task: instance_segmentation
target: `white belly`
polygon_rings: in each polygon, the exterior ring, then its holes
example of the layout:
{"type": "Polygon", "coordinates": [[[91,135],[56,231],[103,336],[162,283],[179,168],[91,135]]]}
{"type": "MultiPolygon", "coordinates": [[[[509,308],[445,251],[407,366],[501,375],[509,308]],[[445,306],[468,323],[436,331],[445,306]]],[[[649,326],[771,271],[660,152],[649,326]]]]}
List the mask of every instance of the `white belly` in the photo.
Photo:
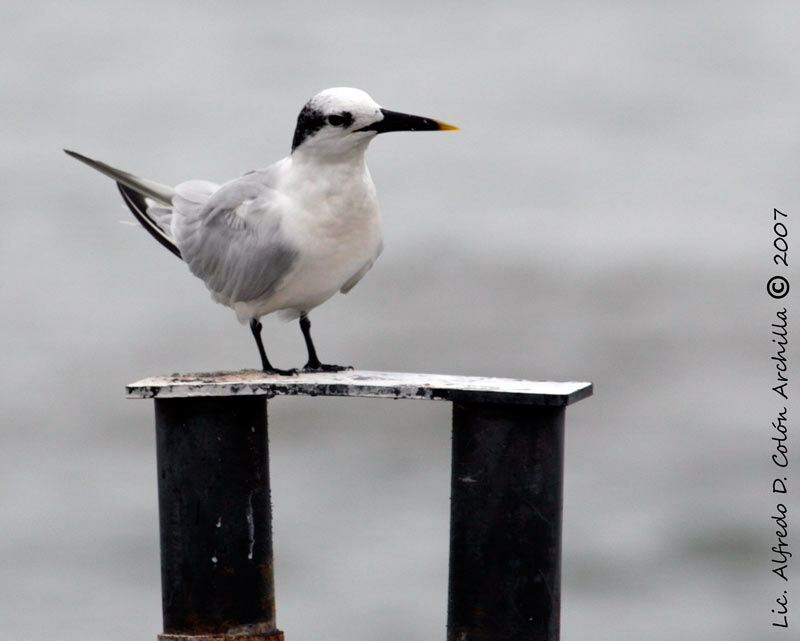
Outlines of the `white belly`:
{"type": "Polygon", "coordinates": [[[283,218],[281,228],[287,242],[298,250],[297,258],[290,271],[270,296],[264,300],[236,303],[234,307],[240,319],[258,317],[277,311],[286,311],[290,317],[311,310],[335,294],[360,271],[375,260],[381,249],[381,223],[374,187],[367,173],[361,184],[328,194],[324,199],[318,198],[296,204],[283,218]]]}
{"type": "Polygon", "coordinates": [[[381,232],[379,219],[377,215],[371,220],[362,222],[356,227],[338,235],[309,234],[304,247],[300,250],[296,264],[266,305],[271,311],[290,310],[297,314],[308,311],[317,306],[335,294],[356,274],[376,258],[381,246],[381,232]]]}

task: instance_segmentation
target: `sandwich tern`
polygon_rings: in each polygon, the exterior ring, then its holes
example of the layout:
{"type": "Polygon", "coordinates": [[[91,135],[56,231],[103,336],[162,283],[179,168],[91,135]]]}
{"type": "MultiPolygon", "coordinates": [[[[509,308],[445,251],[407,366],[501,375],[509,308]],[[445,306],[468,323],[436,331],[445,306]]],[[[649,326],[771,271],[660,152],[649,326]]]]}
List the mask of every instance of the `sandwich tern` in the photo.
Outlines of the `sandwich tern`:
{"type": "Polygon", "coordinates": [[[369,142],[379,133],[398,131],[452,130],[458,128],[440,121],[384,109],[362,90],[340,87],[325,90],[311,98],[299,113],[290,155],[265,168],[254,170],[220,185],[204,180],[189,180],[173,187],[147,180],[69,150],[63,151],[116,181],[123,200],[136,219],[161,244],[186,263],[193,274],[203,280],[215,301],[233,308],[240,323],[248,322],[257,346],[264,372],[289,375],[297,371],[273,368],[262,343],[260,318],[274,312],[298,319],[309,356],[303,371],[340,371],[346,367],[320,363],[311,335],[308,312],[340,291],[347,294],[370,269],[382,250],[381,223],[375,188],[364,159],[369,142]]]}

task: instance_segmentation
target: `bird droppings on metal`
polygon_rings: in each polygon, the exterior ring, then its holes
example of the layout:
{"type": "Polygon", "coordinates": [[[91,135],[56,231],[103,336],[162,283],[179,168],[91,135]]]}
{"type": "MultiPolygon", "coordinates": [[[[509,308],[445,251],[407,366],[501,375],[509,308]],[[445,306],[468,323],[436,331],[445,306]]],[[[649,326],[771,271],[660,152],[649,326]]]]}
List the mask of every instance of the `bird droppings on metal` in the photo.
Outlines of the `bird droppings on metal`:
{"type": "Polygon", "coordinates": [[[253,494],[251,491],[248,496],[248,501],[246,511],[246,518],[248,533],[249,544],[248,555],[247,559],[252,560],[255,541],[255,528],[253,512],[253,494]]]}
{"type": "Polygon", "coordinates": [[[243,370],[234,372],[217,372],[151,377],[128,385],[126,389],[128,398],[179,398],[209,396],[225,396],[264,395],[270,398],[277,396],[349,396],[406,399],[441,400],[461,402],[489,402],[555,406],[564,406],[592,395],[592,384],[587,382],[530,381],[519,379],[348,370],[339,372],[300,373],[291,377],[265,373],[259,370],[243,370]]]}

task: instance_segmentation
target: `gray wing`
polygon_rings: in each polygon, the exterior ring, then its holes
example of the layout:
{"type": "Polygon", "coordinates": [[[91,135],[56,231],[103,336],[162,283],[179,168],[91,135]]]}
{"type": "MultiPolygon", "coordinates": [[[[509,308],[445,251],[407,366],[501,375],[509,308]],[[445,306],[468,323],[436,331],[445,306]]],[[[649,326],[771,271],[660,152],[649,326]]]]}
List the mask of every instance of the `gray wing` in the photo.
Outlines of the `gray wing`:
{"type": "Polygon", "coordinates": [[[278,207],[278,192],[272,187],[274,172],[269,168],[247,174],[222,186],[203,202],[202,195],[180,185],[176,188],[177,194],[173,201],[175,215],[172,228],[176,243],[191,271],[205,282],[209,289],[229,304],[263,299],[269,296],[291,269],[297,258],[298,250],[287,242],[281,228],[281,216],[278,207]]]}

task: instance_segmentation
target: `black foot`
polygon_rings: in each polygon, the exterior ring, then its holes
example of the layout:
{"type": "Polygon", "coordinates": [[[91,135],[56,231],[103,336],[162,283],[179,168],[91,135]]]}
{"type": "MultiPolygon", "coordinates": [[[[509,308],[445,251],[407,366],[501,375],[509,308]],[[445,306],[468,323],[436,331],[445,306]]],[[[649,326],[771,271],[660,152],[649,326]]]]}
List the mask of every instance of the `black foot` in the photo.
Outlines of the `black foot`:
{"type": "Polygon", "coordinates": [[[297,369],[293,369],[285,370],[272,367],[268,369],[264,368],[262,371],[266,374],[276,374],[282,376],[295,376],[299,373],[297,369]]]}
{"type": "Polygon", "coordinates": [[[305,373],[324,372],[336,372],[348,370],[352,370],[353,366],[344,366],[328,364],[324,364],[319,361],[310,333],[310,320],[305,312],[301,314],[299,321],[306,345],[308,353],[308,360],[301,371],[305,373]]]}
{"type": "Polygon", "coordinates": [[[314,363],[308,362],[301,371],[305,373],[324,372],[337,372],[355,369],[351,366],[344,366],[332,364],[314,363]]]}

